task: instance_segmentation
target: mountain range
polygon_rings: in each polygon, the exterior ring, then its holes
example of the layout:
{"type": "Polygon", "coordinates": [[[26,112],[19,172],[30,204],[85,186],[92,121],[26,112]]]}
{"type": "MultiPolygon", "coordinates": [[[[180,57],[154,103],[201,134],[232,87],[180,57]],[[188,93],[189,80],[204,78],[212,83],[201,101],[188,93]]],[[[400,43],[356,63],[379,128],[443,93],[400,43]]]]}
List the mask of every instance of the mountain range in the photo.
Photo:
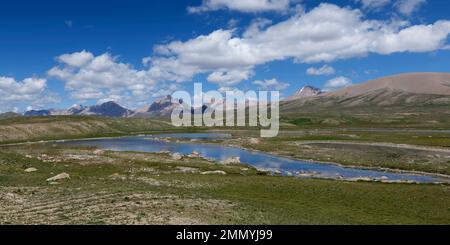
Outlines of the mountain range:
{"type": "Polygon", "coordinates": [[[87,107],[82,105],[75,105],[65,110],[47,109],[49,110],[30,110],[25,112],[23,116],[50,116],[73,115],[89,115],[94,116],[117,117],[128,117],[135,113],[131,110],[127,109],[112,101],[97,105],[87,107]]]}
{"type": "MultiPolygon", "coordinates": [[[[373,80],[332,92],[324,92],[317,88],[310,86],[305,86],[279,104],[281,113],[290,113],[298,111],[306,111],[329,110],[343,110],[351,108],[388,107],[408,106],[411,108],[415,106],[432,105],[450,105],[450,73],[407,73],[373,80]]],[[[53,109],[45,110],[31,110],[24,113],[23,116],[43,116],[66,115],[86,115],[112,117],[164,118],[170,117],[172,111],[176,105],[172,103],[172,97],[169,95],[153,103],[135,111],[130,110],[112,101],[97,105],[89,106],[75,105],[65,110],[57,110],[53,109]]],[[[2,113],[0,118],[11,117],[20,115],[16,113],[2,113]]],[[[202,110],[206,109],[205,105],[202,110]]]]}

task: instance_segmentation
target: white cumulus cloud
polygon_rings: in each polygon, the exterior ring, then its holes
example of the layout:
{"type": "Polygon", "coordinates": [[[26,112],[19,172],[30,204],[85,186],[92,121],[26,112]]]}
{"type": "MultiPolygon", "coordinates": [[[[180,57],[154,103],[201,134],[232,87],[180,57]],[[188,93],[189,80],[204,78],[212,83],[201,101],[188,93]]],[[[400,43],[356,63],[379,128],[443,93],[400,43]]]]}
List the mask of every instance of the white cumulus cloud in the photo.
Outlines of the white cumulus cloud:
{"type": "Polygon", "coordinates": [[[0,105],[1,111],[17,111],[17,107],[24,107],[25,104],[30,105],[30,104],[36,107],[42,107],[50,103],[59,101],[56,95],[47,91],[47,80],[40,78],[27,78],[22,81],[18,81],[11,77],[0,77],[0,105]]]}
{"type": "MultiPolygon", "coordinates": [[[[179,40],[155,46],[152,56],[143,58],[144,69],[137,69],[108,53],[96,56],[88,51],[64,54],[56,58],[59,64],[47,72],[49,76],[63,81],[72,98],[79,100],[114,100],[125,105],[135,106],[146,102],[151,97],[168,94],[179,86],[180,82],[191,81],[198,74],[206,75],[208,82],[217,84],[222,91],[235,89],[240,82],[251,79],[257,66],[276,61],[291,60],[297,63],[312,64],[365,56],[371,53],[385,55],[401,52],[428,52],[443,49],[449,46],[447,41],[450,33],[450,20],[439,20],[433,23],[415,25],[398,19],[381,20],[367,18],[361,10],[329,4],[321,4],[307,12],[299,11],[283,20],[275,23],[268,19],[256,18],[243,32],[236,29],[218,29],[206,34],[197,36],[188,40],[179,40]]],[[[331,75],[335,73],[333,67],[325,65],[321,67],[312,67],[306,72],[311,75],[331,75]]],[[[344,83],[351,84],[351,81],[341,78],[328,81],[328,90],[337,88],[334,84],[344,83]]],[[[275,86],[278,81],[264,80],[253,84],[260,86],[275,86]]],[[[204,1],[203,6],[215,3],[220,6],[221,1],[204,1]]],[[[371,1],[372,6],[381,6],[380,2],[371,1]]],[[[247,3],[228,1],[232,4],[251,4],[247,3]]],[[[276,1],[263,1],[274,5],[276,1]]]]}
{"type": "Polygon", "coordinates": [[[399,12],[405,15],[410,15],[414,12],[418,10],[420,6],[426,3],[426,0],[398,0],[398,3],[397,1],[396,6],[399,12]]]}
{"type": "Polygon", "coordinates": [[[339,77],[337,77],[330,80],[325,84],[324,89],[326,91],[333,91],[338,89],[347,87],[352,85],[352,81],[349,78],[341,76],[339,77]]]}
{"type": "Polygon", "coordinates": [[[243,12],[248,13],[258,12],[275,11],[284,11],[289,9],[290,4],[290,0],[204,0],[200,6],[194,6],[188,7],[188,12],[193,13],[205,12],[210,11],[214,11],[222,9],[227,9],[235,11],[243,12]]]}
{"type": "Polygon", "coordinates": [[[274,78],[275,79],[257,80],[252,82],[253,84],[257,86],[261,89],[266,90],[276,90],[280,91],[285,89],[289,87],[291,85],[288,83],[281,82],[274,78]]]}
{"type": "MultiPolygon", "coordinates": [[[[57,60],[61,63],[48,71],[48,76],[65,82],[65,87],[73,99],[82,101],[89,100],[97,100],[99,103],[105,101],[115,101],[128,106],[134,106],[143,104],[155,95],[161,89],[165,89],[165,84],[161,82],[158,83],[153,79],[148,70],[141,70],[135,69],[129,64],[119,62],[117,57],[113,57],[111,54],[107,53],[97,56],[89,52],[84,51],[75,53],[61,55],[57,60]]],[[[168,94],[171,90],[166,90],[168,94]]]]}
{"type": "Polygon", "coordinates": [[[83,51],[70,54],[64,54],[58,57],[57,58],[58,61],[67,65],[74,67],[81,67],[83,66],[94,59],[94,58],[93,54],[84,50],[83,51]]]}
{"type": "Polygon", "coordinates": [[[370,53],[386,55],[398,52],[426,52],[438,50],[447,46],[446,40],[450,33],[450,21],[443,20],[430,24],[412,25],[402,21],[391,20],[383,21],[379,20],[365,19],[361,11],[347,7],[342,8],[333,4],[321,4],[308,12],[292,16],[286,20],[273,24],[251,25],[249,32],[245,32],[241,36],[234,30],[218,29],[206,35],[202,35],[186,41],[176,41],[155,47],[155,54],[149,59],[150,73],[155,77],[162,79],[181,81],[187,81],[197,74],[206,73],[211,74],[211,80],[218,83],[223,81],[225,86],[237,83],[239,79],[246,80],[255,66],[274,61],[293,59],[297,63],[310,63],[329,62],[341,59],[365,56],[370,53]],[[238,76],[236,70],[240,71],[244,76],[238,76]]]}
{"type": "Polygon", "coordinates": [[[306,72],[308,75],[317,76],[327,75],[331,75],[335,74],[335,69],[332,67],[328,65],[324,65],[324,66],[318,68],[314,67],[312,67],[308,68],[306,72]]]}
{"type": "Polygon", "coordinates": [[[233,86],[239,83],[240,81],[249,79],[253,75],[253,71],[244,69],[238,69],[234,70],[230,70],[218,71],[213,72],[208,76],[207,80],[210,82],[218,84],[222,86],[233,86]]]}
{"type": "Polygon", "coordinates": [[[379,9],[391,3],[391,0],[354,0],[361,3],[363,8],[366,9],[379,9]]]}

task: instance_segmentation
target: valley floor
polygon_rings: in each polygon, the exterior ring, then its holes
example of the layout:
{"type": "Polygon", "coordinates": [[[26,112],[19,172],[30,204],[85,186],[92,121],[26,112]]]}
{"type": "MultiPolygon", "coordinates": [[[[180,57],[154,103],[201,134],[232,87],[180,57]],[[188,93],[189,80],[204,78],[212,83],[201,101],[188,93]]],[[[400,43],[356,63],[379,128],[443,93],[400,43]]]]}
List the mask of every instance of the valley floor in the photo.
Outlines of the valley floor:
{"type": "MultiPolygon", "coordinates": [[[[240,164],[224,165],[194,156],[175,161],[169,153],[150,154],[146,153],[101,151],[91,148],[81,148],[57,145],[50,143],[0,147],[0,224],[7,224],[450,224],[450,189],[449,185],[393,184],[307,179],[299,179],[291,177],[270,176],[251,167],[240,164]],[[45,181],[62,173],[67,173],[69,178],[45,181]]],[[[241,138],[237,137],[228,142],[247,142],[263,147],[266,143],[256,142],[239,134],[241,138]]],[[[282,148],[284,143],[270,145],[282,148]]]]}
{"type": "MultiPolygon", "coordinates": [[[[175,161],[169,153],[152,154],[132,152],[114,152],[49,143],[10,145],[6,144],[33,141],[117,136],[135,134],[173,132],[199,132],[193,129],[173,129],[169,123],[162,121],[134,119],[119,119],[84,117],[39,117],[0,120],[0,218],[0,224],[450,224],[450,186],[429,184],[395,184],[309,179],[300,179],[292,177],[270,176],[244,164],[224,165],[194,156],[175,161]],[[57,175],[59,180],[46,180],[57,175]]],[[[259,130],[221,129],[216,131],[231,133],[233,138],[211,142],[197,142],[231,145],[299,159],[355,166],[426,172],[432,174],[450,175],[450,132],[424,128],[418,130],[349,128],[305,128],[290,126],[283,129],[278,137],[270,139],[259,139],[259,130]]]]}
{"type": "Polygon", "coordinates": [[[259,137],[257,131],[219,131],[233,134],[234,138],[222,140],[220,144],[229,145],[266,152],[273,154],[297,159],[340,164],[340,165],[387,169],[403,171],[414,171],[449,176],[450,172],[450,132],[446,131],[400,130],[369,130],[365,131],[361,129],[333,129],[307,130],[291,130],[281,131],[279,137],[263,139],[259,137]]]}

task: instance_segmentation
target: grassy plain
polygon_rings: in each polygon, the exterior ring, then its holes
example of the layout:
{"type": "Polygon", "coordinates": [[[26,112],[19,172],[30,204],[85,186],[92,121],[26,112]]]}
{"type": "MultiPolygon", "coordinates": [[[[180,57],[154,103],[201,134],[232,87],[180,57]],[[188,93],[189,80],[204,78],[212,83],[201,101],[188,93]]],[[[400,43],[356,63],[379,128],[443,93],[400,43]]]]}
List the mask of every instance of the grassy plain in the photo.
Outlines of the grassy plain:
{"type": "MultiPolygon", "coordinates": [[[[168,153],[152,154],[132,152],[114,152],[57,145],[52,143],[40,144],[5,145],[9,143],[46,140],[116,136],[145,133],[186,132],[200,132],[204,130],[188,128],[174,129],[166,121],[139,119],[120,119],[81,117],[41,117],[35,118],[17,118],[0,120],[0,186],[0,224],[7,224],[450,224],[450,187],[446,185],[410,184],[393,184],[362,182],[352,182],[272,176],[243,164],[223,165],[196,157],[185,157],[177,162],[168,153]],[[71,178],[57,181],[45,181],[50,177],[66,172],[71,178]],[[31,168],[36,168],[35,172],[25,172],[31,168]]],[[[334,125],[312,124],[306,119],[295,123],[283,118],[283,127],[279,137],[271,139],[257,139],[259,130],[221,129],[216,131],[232,133],[234,138],[215,143],[242,147],[300,159],[307,159],[368,167],[386,167],[394,169],[423,171],[431,173],[450,174],[450,161],[449,157],[450,133],[441,131],[442,127],[423,127],[391,130],[384,124],[346,124],[334,125]]]]}
{"type": "Polygon", "coordinates": [[[223,165],[196,157],[186,157],[179,161],[174,161],[168,153],[150,154],[145,153],[96,151],[92,149],[55,146],[50,144],[0,148],[0,223],[5,224],[446,224],[450,223],[450,188],[446,185],[392,184],[305,179],[270,176],[244,165],[223,165]],[[47,178],[63,172],[68,173],[71,178],[47,183],[47,178]],[[32,167],[38,170],[27,174],[24,170],[32,167]],[[211,171],[224,171],[219,173],[211,173],[211,171]]]}
{"type": "Polygon", "coordinates": [[[242,130],[238,131],[219,131],[232,133],[235,137],[219,142],[224,145],[231,145],[243,148],[267,152],[277,155],[303,160],[308,160],[333,163],[350,166],[359,166],[377,168],[386,168],[400,170],[417,171],[450,175],[450,150],[448,146],[450,142],[450,132],[430,131],[413,131],[397,130],[392,132],[388,131],[372,131],[327,129],[315,130],[304,129],[298,130],[282,131],[278,137],[263,139],[259,138],[255,141],[259,132],[242,130]]]}

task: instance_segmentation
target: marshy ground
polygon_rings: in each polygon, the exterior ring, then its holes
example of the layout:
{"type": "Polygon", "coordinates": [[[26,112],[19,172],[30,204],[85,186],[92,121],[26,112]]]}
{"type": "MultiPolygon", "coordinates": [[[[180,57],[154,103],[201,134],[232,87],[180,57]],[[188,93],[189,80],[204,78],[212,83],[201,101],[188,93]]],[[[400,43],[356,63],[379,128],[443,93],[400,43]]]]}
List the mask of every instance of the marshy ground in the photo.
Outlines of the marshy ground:
{"type": "Polygon", "coordinates": [[[401,130],[381,132],[364,131],[360,129],[353,130],[326,129],[328,130],[298,130],[282,131],[278,137],[262,139],[253,131],[246,131],[234,132],[235,137],[221,140],[220,144],[236,146],[248,149],[257,150],[277,155],[298,159],[334,163],[349,166],[355,166],[371,168],[385,168],[395,170],[413,171],[447,175],[450,175],[450,132],[434,131],[411,131],[401,130]]]}
{"type": "MultiPolygon", "coordinates": [[[[115,152],[50,143],[36,144],[5,145],[16,142],[125,135],[147,133],[180,132],[196,132],[191,129],[173,129],[167,122],[150,120],[79,117],[37,117],[0,120],[0,183],[0,224],[450,224],[450,186],[445,184],[395,184],[312,179],[301,179],[283,176],[271,176],[243,164],[225,165],[194,156],[177,160],[169,153],[115,152]],[[46,181],[58,175],[69,178],[46,181]]],[[[368,125],[379,130],[332,128],[327,129],[320,126],[316,130],[309,124],[304,128],[297,126],[286,126],[275,139],[259,139],[259,130],[219,130],[233,134],[232,139],[198,142],[237,146],[299,159],[322,161],[346,165],[426,172],[433,174],[450,175],[450,132],[431,130],[423,127],[419,130],[384,130],[382,125],[368,125]]]]}
{"type": "Polygon", "coordinates": [[[46,143],[0,147],[0,223],[5,224],[448,224],[450,220],[450,186],[446,185],[369,183],[311,179],[299,179],[291,177],[270,176],[251,167],[240,164],[225,165],[194,156],[185,156],[178,161],[169,153],[155,153],[115,152],[46,143]],[[45,180],[62,173],[66,173],[71,177],[55,181],[45,180]]]}

